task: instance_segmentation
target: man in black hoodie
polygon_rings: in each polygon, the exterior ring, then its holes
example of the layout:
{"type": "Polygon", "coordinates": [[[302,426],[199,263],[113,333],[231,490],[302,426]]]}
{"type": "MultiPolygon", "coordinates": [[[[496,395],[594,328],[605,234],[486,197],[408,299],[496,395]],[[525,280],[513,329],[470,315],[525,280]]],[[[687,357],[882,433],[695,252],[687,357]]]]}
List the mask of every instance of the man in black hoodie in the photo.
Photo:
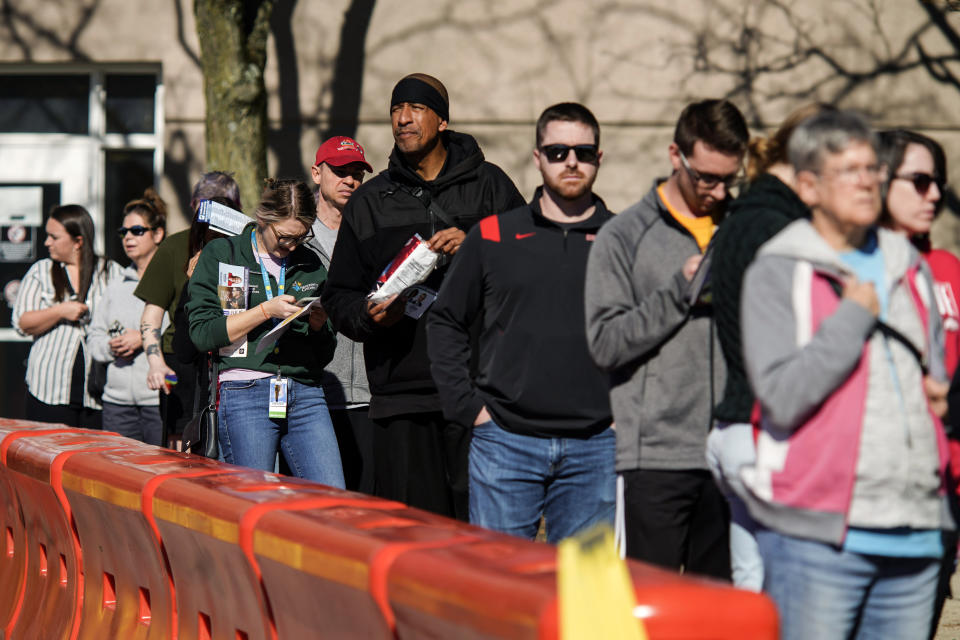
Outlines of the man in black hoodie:
{"type": "Polygon", "coordinates": [[[419,234],[441,257],[438,267],[418,290],[439,289],[451,257],[457,252],[468,230],[482,217],[522,205],[524,199],[504,171],[487,162],[473,137],[448,130],[449,103],[445,87],[435,77],[411,73],[394,86],[390,110],[395,146],[390,156],[388,169],[357,189],[343,211],[343,218],[322,301],[336,329],[351,339],[362,342],[371,395],[370,416],[377,426],[374,437],[375,494],[445,515],[466,518],[466,448],[469,432],[444,420],[436,387],[430,375],[426,346],[425,319],[405,316],[405,301],[394,297],[376,305],[366,299],[381,272],[414,234],[419,234]]]}
{"type": "Polygon", "coordinates": [[[430,363],[447,418],[474,429],[469,456],[470,521],[478,525],[533,539],[543,513],[548,541],[555,543],[600,520],[613,521],[615,499],[614,440],[606,376],[593,362],[587,348],[584,307],[584,285],[588,254],[598,230],[611,217],[602,200],[590,191],[601,160],[598,123],[586,106],[563,102],[546,109],[538,120],[534,161],[544,179],[529,205],[483,219],[467,236],[429,315],[428,330],[430,363]],[[473,326],[481,321],[476,375],[471,371],[473,326]]]}

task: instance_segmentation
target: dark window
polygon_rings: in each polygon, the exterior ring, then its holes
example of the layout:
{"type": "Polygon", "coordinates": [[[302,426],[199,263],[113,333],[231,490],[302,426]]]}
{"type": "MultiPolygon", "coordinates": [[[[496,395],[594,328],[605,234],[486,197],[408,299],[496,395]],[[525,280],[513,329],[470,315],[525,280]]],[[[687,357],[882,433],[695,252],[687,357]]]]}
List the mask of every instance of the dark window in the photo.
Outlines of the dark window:
{"type": "Polygon", "coordinates": [[[106,101],[106,132],[127,134],[136,133],[154,133],[156,75],[119,75],[109,74],[105,78],[106,101]]]}
{"type": "Polygon", "coordinates": [[[0,76],[0,133],[52,133],[85,134],[89,132],[89,112],[90,78],[89,74],[55,75],[24,75],[9,74],[0,76]]]}
{"type": "Polygon", "coordinates": [[[104,228],[97,231],[104,234],[106,256],[124,265],[130,263],[123,252],[122,243],[115,231],[122,225],[123,215],[123,208],[127,202],[141,197],[146,187],[154,185],[153,150],[106,150],[105,155],[105,169],[104,228]]]}

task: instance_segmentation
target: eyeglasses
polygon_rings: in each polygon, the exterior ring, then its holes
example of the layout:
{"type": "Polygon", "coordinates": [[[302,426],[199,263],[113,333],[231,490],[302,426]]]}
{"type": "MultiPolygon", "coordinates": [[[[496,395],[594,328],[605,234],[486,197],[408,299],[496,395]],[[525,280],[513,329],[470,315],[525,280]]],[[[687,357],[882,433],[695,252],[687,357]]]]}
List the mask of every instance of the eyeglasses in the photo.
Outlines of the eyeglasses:
{"type": "Polygon", "coordinates": [[[869,183],[877,182],[884,171],[883,167],[877,164],[870,164],[868,165],[851,166],[832,170],[826,174],[841,182],[849,184],[858,184],[865,175],[869,183]]]}
{"type": "Polygon", "coordinates": [[[566,160],[571,150],[575,152],[576,157],[579,162],[588,163],[593,163],[597,161],[598,157],[598,146],[585,144],[572,146],[561,144],[551,144],[540,147],[540,150],[545,156],[549,162],[554,163],[562,162],[566,160]]]}
{"type": "Polygon", "coordinates": [[[273,231],[279,245],[288,248],[295,247],[308,242],[314,237],[312,229],[301,235],[283,235],[277,232],[273,224],[268,224],[269,228],[273,231]]]}
{"type": "Polygon", "coordinates": [[[722,182],[727,191],[737,185],[743,180],[740,171],[728,175],[722,176],[710,173],[703,173],[693,169],[681,150],[679,153],[682,164],[684,168],[693,180],[708,189],[712,189],[722,182]]]}
{"type": "Polygon", "coordinates": [[[944,187],[944,183],[940,177],[933,174],[918,172],[899,175],[894,175],[890,180],[903,180],[910,181],[919,195],[925,196],[932,184],[936,184],[942,195],[944,187]]]}
{"type": "Polygon", "coordinates": [[[125,237],[128,232],[137,237],[143,236],[146,232],[154,230],[156,227],[147,227],[139,225],[128,227],[121,227],[117,229],[118,236],[121,238],[125,237]]]}

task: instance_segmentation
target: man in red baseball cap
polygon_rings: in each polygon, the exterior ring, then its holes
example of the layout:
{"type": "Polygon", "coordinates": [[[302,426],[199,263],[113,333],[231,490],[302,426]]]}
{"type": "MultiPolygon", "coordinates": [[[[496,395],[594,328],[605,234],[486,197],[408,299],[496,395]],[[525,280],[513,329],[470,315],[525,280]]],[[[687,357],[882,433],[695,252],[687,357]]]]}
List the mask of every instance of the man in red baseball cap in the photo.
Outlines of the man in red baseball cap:
{"type": "MultiPolygon", "coordinates": [[[[361,345],[339,334],[337,348],[333,359],[323,373],[322,384],[339,443],[347,488],[368,493],[373,493],[372,442],[372,424],[367,416],[370,395],[361,345]]],[[[341,212],[352,194],[363,182],[366,172],[373,172],[372,166],[366,161],[363,147],[351,137],[335,136],[325,141],[317,150],[315,162],[311,169],[312,178],[319,188],[317,199],[317,217],[312,228],[314,235],[308,245],[319,257],[328,269],[341,222],[341,212]]]]}
{"type": "Polygon", "coordinates": [[[315,162],[311,170],[313,181],[320,187],[320,196],[318,200],[318,220],[323,220],[328,227],[334,229],[339,229],[340,213],[351,195],[364,180],[365,172],[373,172],[372,166],[366,161],[362,146],[350,137],[336,136],[325,141],[317,150],[315,162]]]}

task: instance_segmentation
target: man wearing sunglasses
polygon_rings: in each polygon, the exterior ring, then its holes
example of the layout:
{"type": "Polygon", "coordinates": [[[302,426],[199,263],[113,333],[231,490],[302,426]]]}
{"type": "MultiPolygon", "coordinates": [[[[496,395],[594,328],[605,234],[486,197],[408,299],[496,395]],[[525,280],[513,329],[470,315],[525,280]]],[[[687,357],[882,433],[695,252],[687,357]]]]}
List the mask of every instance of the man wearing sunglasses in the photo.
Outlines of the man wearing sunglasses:
{"type": "Polygon", "coordinates": [[[548,107],[538,119],[533,159],[544,180],[528,205],[484,219],[468,233],[428,319],[429,356],[446,417],[473,429],[469,458],[470,521],[481,526],[533,539],[543,514],[548,541],[555,543],[600,520],[613,521],[615,499],[614,444],[606,377],[590,360],[585,337],[583,294],[587,257],[598,229],[612,217],[601,199],[591,192],[601,162],[598,121],[586,107],[575,103],[563,103],[548,107]],[[480,360],[476,376],[469,365],[475,353],[480,360]],[[475,349],[471,334],[479,322],[480,337],[475,349]]]}
{"type": "MultiPolygon", "coordinates": [[[[372,424],[367,416],[370,396],[361,344],[340,334],[332,361],[324,369],[321,382],[339,444],[346,488],[367,493],[373,493],[372,424]]],[[[317,187],[317,218],[312,227],[313,236],[306,245],[317,254],[325,268],[329,269],[342,219],[342,211],[352,195],[363,182],[367,172],[373,172],[372,167],[366,159],[363,147],[355,140],[346,136],[334,136],[323,142],[317,150],[311,172],[313,180],[317,187]]]]}
{"type": "Polygon", "coordinates": [[[322,302],[338,332],[363,344],[371,397],[369,415],[374,422],[375,494],[445,515],[466,517],[466,430],[444,419],[427,359],[425,318],[408,314],[404,295],[374,305],[367,297],[384,268],[395,258],[407,241],[417,234],[441,255],[439,266],[417,290],[437,291],[467,231],[483,216],[523,205],[522,195],[501,169],[486,161],[474,137],[448,129],[449,103],[446,89],[438,79],[425,74],[409,74],[396,84],[391,95],[390,114],[395,145],[386,170],[359,187],[346,204],[322,302]]]}
{"type": "Polygon", "coordinates": [[[587,335],[593,360],[612,375],[611,401],[617,429],[617,470],[623,477],[626,552],[629,556],[669,568],[730,579],[727,506],[706,466],[705,451],[714,397],[722,391],[722,359],[713,339],[712,311],[704,297],[692,294],[690,285],[738,176],[749,137],[745,120],[734,105],[724,100],[706,100],[688,105],[681,114],[667,153],[673,170],[668,178],[658,179],[643,200],[624,211],[600,231],[587,269],[586,290],[587,335]]]}

